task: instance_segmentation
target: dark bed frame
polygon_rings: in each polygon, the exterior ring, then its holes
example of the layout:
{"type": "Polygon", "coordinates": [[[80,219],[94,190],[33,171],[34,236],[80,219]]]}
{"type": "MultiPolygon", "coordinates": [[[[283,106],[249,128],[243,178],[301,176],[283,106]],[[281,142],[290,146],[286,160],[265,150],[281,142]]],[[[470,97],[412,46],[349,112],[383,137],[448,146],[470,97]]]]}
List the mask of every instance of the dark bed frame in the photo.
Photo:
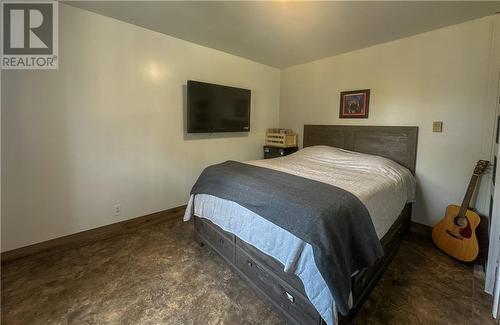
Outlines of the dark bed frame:
{"type": "MultiPolygon", "coordinates": [[[[246,243],[236,236],[223,230],[208,220],[194,216],[194,230],[195,238],[202,246],[206,244],[218,253],[263,299],[290,324],[314,324],[321,325],[325,323],[307,298],[301,280],[293,274],[285,273],[283,264],[246,243]]],[[[325,125],[304,125],[303,147],[318,145],[325,145],[387,157],[406,167],[413,173],[415,172],[416,155],[418,128],[410,126],[347,126],[325,125]]],[[[352,277],[353,306],[348,316],[339,315],[339,324],[349,323],[356,315],[394,257],[410,225],[411,213],[411,204],[407,204],[396,221],[381,240],[384,251],[384,257],[368,268],[362,270],[352,277]]]]}

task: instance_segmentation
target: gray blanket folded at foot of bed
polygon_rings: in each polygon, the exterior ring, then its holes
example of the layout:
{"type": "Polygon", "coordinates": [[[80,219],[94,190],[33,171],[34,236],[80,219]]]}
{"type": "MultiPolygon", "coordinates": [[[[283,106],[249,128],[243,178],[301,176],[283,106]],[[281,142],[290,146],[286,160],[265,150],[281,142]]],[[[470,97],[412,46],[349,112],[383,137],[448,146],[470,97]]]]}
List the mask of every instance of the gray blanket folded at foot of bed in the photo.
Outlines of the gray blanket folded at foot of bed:
{"type": "Polygon", "coordinates": [[[383,255],[383,249],[376,233],[368,211],[362,202],[350,192],[328,184],[270,169],[232,161],[226,162],[208,167],[202,173],[192,189],[191,194],[207,194],[232,201],[250,210],[308,243],[312,246],[316,265],[334,297],[338,310],[345,315],[349,312],[348,302],[351,289],[351,275],[356,271],[371,265],[383,255]]]}

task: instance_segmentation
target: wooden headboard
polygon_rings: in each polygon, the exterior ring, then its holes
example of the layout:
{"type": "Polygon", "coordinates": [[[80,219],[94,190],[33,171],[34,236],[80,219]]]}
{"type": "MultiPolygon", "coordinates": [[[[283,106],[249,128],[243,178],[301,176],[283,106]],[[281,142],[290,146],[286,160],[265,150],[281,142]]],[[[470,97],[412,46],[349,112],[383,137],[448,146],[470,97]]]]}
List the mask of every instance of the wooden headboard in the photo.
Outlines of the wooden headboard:
{"type": "Polygon", "coordinates": [[[418,132],[418,127],[414,126],[355,126],[333,125],[304,125],[303,143],[303,147],[318,145],[326,145],[363,153],[377,155],[391,159],[406,167],[414,174],[415,172],[416,156],[418,132]]]}

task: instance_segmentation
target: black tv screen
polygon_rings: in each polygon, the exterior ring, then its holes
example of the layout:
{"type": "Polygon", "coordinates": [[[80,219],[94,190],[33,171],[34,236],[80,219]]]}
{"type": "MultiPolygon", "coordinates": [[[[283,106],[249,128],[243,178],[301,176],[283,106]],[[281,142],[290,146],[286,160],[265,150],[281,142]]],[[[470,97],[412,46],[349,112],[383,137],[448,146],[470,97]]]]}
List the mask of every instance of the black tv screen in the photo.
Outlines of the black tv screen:
{"type": "Polygon", "coordinates": [[[188,79],[187,85],[187,133],[194,133],[236,132],[246,132],[250,130],[250,120],[251,90],[189,80],[188,79]]]}

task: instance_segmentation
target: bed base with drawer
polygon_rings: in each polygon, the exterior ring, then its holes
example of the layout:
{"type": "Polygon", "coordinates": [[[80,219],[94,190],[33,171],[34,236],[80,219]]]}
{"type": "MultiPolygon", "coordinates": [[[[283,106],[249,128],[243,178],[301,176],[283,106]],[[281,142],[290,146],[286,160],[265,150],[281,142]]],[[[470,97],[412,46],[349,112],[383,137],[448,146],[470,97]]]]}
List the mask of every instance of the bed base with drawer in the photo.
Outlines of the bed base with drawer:
{"type": "MultiPolygon", "coordinates": [[[[284,266],[277,260],[263,253],[251,245],[243,241],[238,237],[225,231],[207,219],[194,216],[194,232],[196,241],[201,245],[210,247],[222,257],[264,300],[290,324],[325,324],[322,319],[308,299],[301,281],[296,275],[284,272],[284,266]]],[[[401,242],[408,230],[410,225],[411,205],[407,204],[396,221],[387,233],[381,240],[384,251],[384,257],[368,268],[362,270],[352,277],[353,299],[353,307],[347,317],[339,316],[339,324],[346,323],[355,316],[370,293],[397,252],[401,242]]]]}
{"type": "MultiPolygon", "coordinates": [[[[290,324],[316,324],[323,325],[324,322],[306,296],[301,280],[296,275],[283,272],[284,267],[280,262],[262,252],[233,235],[223,230],[208,220],[194,216],[194,231],[196,240],[202,245],[208,246],[215,250],[264,300],[290,324]]],[[[391,159],[408,168],[411,172],[415,174],[418,128],[411,126],[350,126],[328,125],[304,125],[303,147],[318,145],[326,145],[369,154],[377,155],[391,159]]],[[[339,316],[339,324],[346,324],[356,315],[386,269],[395,256],[402,241],[409,229],[411,217],[411,204],[407,204],[396,221],[381,240],[385,255],[370,267],[362,270],[352,277],[353,306],[348,316],[339,316]]]]}

